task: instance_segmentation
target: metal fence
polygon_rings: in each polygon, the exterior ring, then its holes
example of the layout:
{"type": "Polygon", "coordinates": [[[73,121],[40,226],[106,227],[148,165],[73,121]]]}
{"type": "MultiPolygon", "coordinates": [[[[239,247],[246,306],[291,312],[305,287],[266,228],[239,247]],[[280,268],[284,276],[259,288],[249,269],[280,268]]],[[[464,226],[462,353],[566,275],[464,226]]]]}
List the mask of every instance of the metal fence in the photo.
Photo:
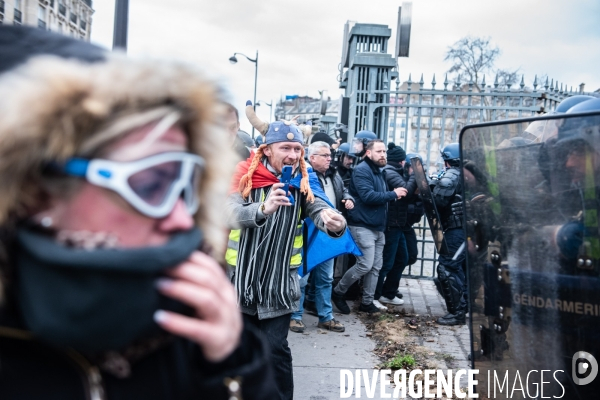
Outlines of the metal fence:
{"type": "Polygon", "coordinates": [[[437,251],[430,233],[429,227],[427,223],[427,219],[424,216],[418,224],[413,225],[417,238],[418,255],[417,260],[414,264],[407,266],[403,273],[403,277],[433,279],[435,276],[435,269],[437,261],[437,251]]]}
{"type": "Polygon", "coordinates": [[[541,83],[536,76],[531,87],[525,86],[525,77],[522,75],[519,85],[503,84],[497,75],[492,85],[487,85],[485,75],[480,82],[449,81],[446,75],[443,84],[443,89],[436,89],[437,83],[434,74],[430,88],[425,88],[424,76],[417,82],[413,82],[410,76],[402,85],[397,77],[396,90],[364,90],[367,99],[369,94],[376,95],[384,94],[389,95],[389,103],[364,103],[368,110],[363,121],[365,129],[373,130],[380,121],[381,108],[387,109],[389,117],[388,129],[382,131],[382,139],[387,142],[392,141],[403,145],[407,151],[421,153],[427,167],[434,166],[439,157],[439,149],[446,144],[457,141],[460,130],[468,124],[534,116],[540,114],[553,111],[564,98],[581,93],[547,78],[541,83]]]}
{"type": "MultiPolygon", "coordinates": [[[[553,111],[562,99],[584,92],[574,90],[547,78],[541,83],[536,76],[531,87],[527,87],[523,76],[518,85],[503,85],[497,76],[492,85],[487,85],[484,76],[481,82],[449,82],[447,76],[442,84],[444,89],[436,89],[437,84],[434,75],[430,88],[425,88],[422,75],[419,82],[413,82],[410,77],[401,85],[399,79],[395,91],[373,90],[374,94],[389,94],[390,103],[367,103],[368,111],[364,118],[365,129],[373,129],[378,119],[382,107],[388,108],[390,125],[383,138],[387,142],[393,141],[403,145],[407,152],[416,152],[421,154],[430,173],[443,167],[437,163],[439,159],[439,151],[444,145],[457,141],[461,129],[468,124],[533,116],[553,111]]],[[[408,267],[403,275],[407,277],[431,279],[435,276],[437,254],[425,217],[421,222],[414,226],[418,240],[419,255],[416,263],[408,267]]],[[[598,93],[584,93],[594,95],[598,93]]]]}

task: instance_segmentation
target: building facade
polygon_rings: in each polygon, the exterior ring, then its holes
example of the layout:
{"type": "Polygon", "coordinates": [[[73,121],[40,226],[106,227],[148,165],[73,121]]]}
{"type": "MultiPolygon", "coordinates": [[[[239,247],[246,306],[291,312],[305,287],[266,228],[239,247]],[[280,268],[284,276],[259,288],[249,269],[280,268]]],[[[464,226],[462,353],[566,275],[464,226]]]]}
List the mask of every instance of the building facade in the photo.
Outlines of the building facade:
{"type": "Polygon", "coordinates": [[[91,36],[92,16],[94,12],[92,5],[92,0],[0,0],[0,23],[7,24],[36,26],[40,28],[84,40],[89,41],[91,36]]]}

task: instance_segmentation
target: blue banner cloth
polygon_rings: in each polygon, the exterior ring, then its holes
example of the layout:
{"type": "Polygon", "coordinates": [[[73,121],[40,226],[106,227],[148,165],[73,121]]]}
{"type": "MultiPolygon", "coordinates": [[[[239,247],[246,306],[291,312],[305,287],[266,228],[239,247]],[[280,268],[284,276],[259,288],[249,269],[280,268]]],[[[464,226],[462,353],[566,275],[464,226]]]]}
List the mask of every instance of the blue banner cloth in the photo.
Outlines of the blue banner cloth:
{"type": "MultiPolygon", "coordinates": [[[[303,257],[307,257],[307,268],[309,272],[318,265],[324,262],[344,254],[352,254],[358,256],[364,255],[354,241],[348,227],[341,237],[333,238],[318,229],[310,218],[306,218],[304,222],[308,229],[307,241],[308,245],[303,248],[307,249],[307,256],[303,253],[303,257]]],[[[321,199],[335,209],[322,189],[317,175],[309,168],[309,184],[313,194],[321,199]]],[[[300,188],[300,182],[302,177],[299,173],[296,177],[291,180],[290,185],[296,188],[300,188]]],[[[298,270],[298,274],[302,277],[304,273],[302,265],[298,270]]]]}

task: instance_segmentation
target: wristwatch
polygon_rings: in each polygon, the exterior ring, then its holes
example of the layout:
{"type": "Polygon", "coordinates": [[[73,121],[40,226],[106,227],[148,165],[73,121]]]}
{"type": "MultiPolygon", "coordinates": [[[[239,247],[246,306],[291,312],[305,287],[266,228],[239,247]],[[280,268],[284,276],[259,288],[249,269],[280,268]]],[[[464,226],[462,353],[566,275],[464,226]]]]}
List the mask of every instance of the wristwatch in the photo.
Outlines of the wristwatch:
{"type": "Polygon", "coordinates": [[[265,203],[263,202],[260,207],[260,211],[266,216],[267,214],[265,212],[265,203]]]}

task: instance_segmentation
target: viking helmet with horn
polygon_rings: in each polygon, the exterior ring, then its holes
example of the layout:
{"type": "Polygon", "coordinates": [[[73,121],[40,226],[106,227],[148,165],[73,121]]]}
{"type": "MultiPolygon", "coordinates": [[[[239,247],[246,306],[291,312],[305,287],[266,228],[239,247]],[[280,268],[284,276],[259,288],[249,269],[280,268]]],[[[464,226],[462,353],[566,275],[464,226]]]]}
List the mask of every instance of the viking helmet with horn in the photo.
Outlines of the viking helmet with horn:
{"type": "MultiPolygon", "coordinates": [[[[244,198],[248,197],[252,188],[252,177],[264,155],[264,149],[269,145],[275,143],[289,141],[293,142],[304,143],[304,132],[296,123],[297,116],[290,121],[285,120],[272,122],[270,124],[259,119],[254,110],[251,101],[247,101],[246,114],[250,122],[264,137],[264,142],[254,153],[247,173],[242,176],[239,185],[239,190],[244,198]]],[[[304,149],[302,149],[302,153],[299,159],[299,168],[302,174],[300,189],[301,193],[307,195],[307,201],[314,202],[314,196],[310,188],[308,172],[306,163],[304,159],[304,149]]],[[[311,126],[306,126],[311,130],[311,126]]]]}

